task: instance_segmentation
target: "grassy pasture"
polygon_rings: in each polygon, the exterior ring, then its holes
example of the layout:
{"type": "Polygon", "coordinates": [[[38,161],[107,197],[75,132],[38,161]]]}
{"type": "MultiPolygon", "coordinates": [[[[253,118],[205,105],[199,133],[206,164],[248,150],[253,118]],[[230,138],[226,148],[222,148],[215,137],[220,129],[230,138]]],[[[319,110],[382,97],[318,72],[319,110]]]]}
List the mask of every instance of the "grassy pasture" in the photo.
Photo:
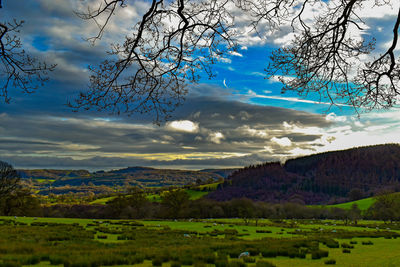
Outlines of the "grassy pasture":
{"type": "Polygon", "coordinates": [[[331,205],[325,206],[328,207],[335,207],[345,209],[351,209],[351,207],[353,204],[357,204],[360,210],[364,211],[365,210],[366,210],[375,203],[375,199],[371,197],[369,198],[362,199],[360,200],[343,203],[331,205]]]}
{"type": "MultiPolygon", "coordinates": [[[[207,191],[203,191],[188,189],[183,190],[189,195],[189,199],[191,200],[195,200],[199,199],[204,196],[208,194],[208,192],[207,191]]],[[[156,202],[161,202],[162,198],[162,192],[161,195],[159,194],[148,193],[146,196],[146,197],[149,201],[156,202]]],[[[116,196],[112,196],[110,197],[100,198],[93,201],[88,204],[100,204],[105,205],[107,202],[116,198],[116,196]]]]}
{"type": "MultiPolygon", "coordinates": [[[[335,207],[345,209],[351,209],[351,207],[353,204],[357,204],[358,208],[363,211],[368,210],[375,202],[376,201],[374,197],[368,197],[370,198],[366,198],[354,201],[343,203],[330,205],[326,205],[323,207],[331,208],[335,207]]],[[[395,194],[400,194],[400,193],[392,193],[395,194]]]]}
{"type": "MultiPolygon", "coordinates": [[[[0,266],[19,266],[23,265],[44,266],[98,266],[103,265],[134,266],[161,266],[165,267],[182,265],[211,266],[222,267],[227,266],[256,267],[256,262],[268,261],[278,266],[325,266],[324,262],[328,259],[336,259],[336,266],[400,266],[400,241],[391,237],[400,237],[399,230],[379,230],[387,227],[382,222],[372,221],[361,221],[358,226],[346,226],[339,221],[327,220],[323,221],[313,220],[259,220],[257,227],[254,221],[249,225],[245,225],[241,219],[214,219],[175,221],[153,220],[138,221],[128,220],[101,220],[56,218],[0,217],[0,266]],[[331,244],[339,244],[355,242],[349,253],[343,253],[343,248],[333,248],[331,244]],[[246,261],[237,259],[239,253],[248,251],[252,254],[246,261]],[[327,257],[312,259],[320,251],[329,253],[327,257]],[[372,241],[373,245],[362,245],[366,241],[372,241]]],[[[392,225],[392,229],[400,229],[400,226],[392,225]]]]}
{"type": "Polygon", "coordinates": [[[201,190],[204,190],[205,189],[209,191],[211,191],[216,190],[219,184],[221,184],[221,182],[218,182],[214,183],[202,185],[200,185],[197,187],[201,190]]]}

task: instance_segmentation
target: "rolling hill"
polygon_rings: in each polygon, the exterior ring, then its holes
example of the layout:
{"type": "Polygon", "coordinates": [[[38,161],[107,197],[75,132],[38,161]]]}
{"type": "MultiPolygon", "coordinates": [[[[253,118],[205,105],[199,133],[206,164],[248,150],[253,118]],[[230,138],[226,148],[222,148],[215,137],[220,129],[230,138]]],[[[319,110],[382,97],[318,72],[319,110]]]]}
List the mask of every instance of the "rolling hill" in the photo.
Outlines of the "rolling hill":
{"type": "Polygon", "coordinates": [[[400,191],[400,146],[396,144],[387,144],[349,149],[347,150],[322,153],[289,160],[283,164],[276,162],[246,167],[235,172],[219,186],[217,190],[211,193],[207,197],[217,200],[226,200],[244,197],[256,200],[272,202],[279,202],[290,201],[311,204],[325,204],[343,202],[347,200],[350,192],[355,189],[360,192],[360,197],[368,197],[381,190],[400,191]]]}
{"type": "Polygon", "coordinates": [[[127,167],[129,168],[107,171],[100,171],[92,173],[85,170],[19,170],[20,175],[25,182],[30,182],[40,194],[47,194],[51,193],[60,194],[71,192],[79,192],[92,191],[96,193],[100,193],[118,187],[137,186],[143,188],[158,187],[181,186],[200,182],[202,183],[206,182],[211,183],[223,179],[234,170],[220,170],[218,169],[199,171],[163,169],[159,169],[144,167],[127,167]]]}

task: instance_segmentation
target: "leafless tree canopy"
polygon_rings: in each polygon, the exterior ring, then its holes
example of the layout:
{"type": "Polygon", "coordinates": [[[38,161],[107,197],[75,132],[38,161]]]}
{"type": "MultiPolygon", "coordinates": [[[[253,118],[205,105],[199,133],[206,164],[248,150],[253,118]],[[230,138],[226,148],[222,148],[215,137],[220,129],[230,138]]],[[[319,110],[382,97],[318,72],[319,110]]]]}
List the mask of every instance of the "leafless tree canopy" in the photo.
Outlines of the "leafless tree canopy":
{"type": "MultiPolygon", "coordinates": [[[[22,21],[12,20],[14,21],[0,21],[0,96],[4,98],[5,102],[9,102],[9,89],[19,89],[26,93],[31,93],[41,85],[48,80],[47,76],[47,72],[54,69],[55,65],[48,65],[44,62],[40,62],[35,58],[26,53],[22,46],[20,38],[18,37],[19,31],[24,22],[22,21]]],[[[0,9],[3,8],[2,1],[0,0],[0,9]]]]}
{"type": "MultiPolygon", "coordinates": [[[[235,15],[242,14],[249,19],[247,26],[263,38],[272,33],[291,27],[295,37],[291,43],[276,50],[271,57],[271,62],[266,70],[267,77],[277,76],[284,84],[282,92],[293,91],[305,96],[319,94],[322,99],[329,99],[333,105],[347,105],[363,109],[388,108],[396,105],[399,98],[400,70],[395,52],[397,46],[400,21],[400,9],[392,25],[392,42],[389,48],[380,54],[373,53],[377,45],[375,39],[364,39],[363,31],[370,26],[359,15],[365,7],[366,0],[157,0],[149,0],[149,6],[140,20],[126,37],[124,42],[113,44],[110,53],[110,57],[99,65],[90,67],[91,75],[89,89],[84,91],[70,105],[76,108],[108,110],[117,113],[154,112],[156,122],[165,119],[175,107],[182,102],[187,91],[187,84],[199,81],[201,72],[210,78],[214,76],[212,65],[237,49],[240,44],[240,33],[235,15]],[[306,14],[310,7],[317,7],[320,11],[312,19],[306,14]]],[[[0,23],[0,42],[1,76],[0,94],[8,101],[8,88],[19,88],[26,92],[30,92],[47,80],[46,73],[54,68],[38,61],[25,53],[18,37],[18,31],[23,22],[13,21],[0,23]]],[[[82,19],[94,21],[99,28],[98,34],[88,40],[94,42],[102,37],[118,10],[133,4],[135,0],[97,0],[97,5],[88,6],[86,12],[76,12],[82,19]]],[[[397,0],[375,0],[375,6],[384,6],[388,8],[398,8],[397,0]]]]}
{"type": "MultiPolygon", "coordinates": [[[[82,94],[74,106],[88,108],[95,106],[101,109],[108,109],[114,112],[155,112],[155,121],[164,120],[172,109],[181,103],[186,92],[186,82],[197,82],[199,78],[199,70],[205,71],[209,77],[213,76],[211,66],[224,54],[228,51],[236,49],[233,37],[235,33],[231,30],[233,19],[227,8],[228,0],[222,1],[190,1],[183,0],[168,2],[160,0],[154,0],[140,22],[134,28],[132,35],[127,36],[123,44],[113,44],[110,54],[115,55],[114,60],[107,60],[97,67],[89,67],[92,73],[89,92],[82,94]]],[[[77,13],[82,18],[95,20],[99,28],[99,34],[89,40],[94,41],[100,38],[116,9],[125,7],[129,1],[122,0],[102,1],[96,10],[90,10],[86,13],[77,13]],[[97,22],[105,14],[103,25],[97,22]]]]}
{"type": "MultiPolygon", "coordinates": [[[[256,32],[262,27],[268,27],[269,32],[279,31],[284,25],[291,25],[295,37],[291,44],[276,50],[271,57],[271,62],[266,70],[267,77],[276,76],[284,83],[283,91],[295,91],[304,97],[315,92],[322,98],[328,98],[333,105],[342,104],[369,109],[376,108],[387,108],[396,105],[399,94],[399,80],[400,70],[394,52],[398,39],[400,12],[393,24],[393,43],[386,52],[369,62],[364,60],[375,48],[375,40],[353,37],[369,26],[357,15],[363,8],[363,0],[220,0],[153,0],[150,7],[123,44],[114,44],[111,52],[115,60],[106,60],[100,66],[89,68],[92,72],[90,90],[81,94],[74,107],[109,109],[115,112],[142,112],[155,111],[159,121],[161,115],[167,115],[175,106],[181,102],[186,92],[185,84],[199,80],[199,69],[203,70],[209,77],[213,77],[212,64],[221,59],[225,54],[234,51],[238,45],[238,33],[235,29],[234,11],[244,12],[251,20],[248,25],[256,32]],[[306,9],[317,5],[322,6],[322,12],[311,21],[304,14],[306,9]]],[[[96,8],[78,14],[81,18],[95,21],[99,27],[99,34],[89,40],[94,41],[100,38],[116,11],[129,5],[132,1],[126,0],[101,0],[96,8]]],[[[375,0],[375,5],[391,7],[393,0],[375,0]]]]}
{"type": "MultiPolygon", "coordinates": [[[[283,92],[289,90],[297,92],[301,95],[306,96],[311,93],[319,93],[321,97],[328,98],[332,104],[343,104],[366,109],[387,108],[395,106],[399,98],[400,82],[400,69],[394,51],[398,43],[398,38],[400,18],[400,9],[395,21],[393,21],[393,40],[389,49],[381,55],[371,61],[363,59],[375,49],[375,38],[368,41],[361,38],[353,37],[360,33],[369,26],[356,14],[363,8],[363,0],[341,0],[329,6],[311,25],[306,23],[302,18],[302,12],[307,5],[315,5],[319,0],[303,1],[302,7],[291,22],[300,25],[300,32],[295,40],[289,46],[276,50],[271,57],[272,61],[267,70],[269,76],[281,74],[280,79],[284,84],[283,92]]],[[[390,9],[391,0],[375,0],[375,6],[385,5],[390,9]]]]}

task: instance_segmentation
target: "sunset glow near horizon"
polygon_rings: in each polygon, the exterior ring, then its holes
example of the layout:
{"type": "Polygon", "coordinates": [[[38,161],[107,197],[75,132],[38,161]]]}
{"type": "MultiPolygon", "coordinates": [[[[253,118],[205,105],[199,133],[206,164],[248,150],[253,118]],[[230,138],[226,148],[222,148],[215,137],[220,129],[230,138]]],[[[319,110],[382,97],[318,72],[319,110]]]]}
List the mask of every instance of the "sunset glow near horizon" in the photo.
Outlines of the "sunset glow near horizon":
{"type": "MultiPolygon", "coordinates": [[[[0,101],[0,160],[8,162],[18,168],[43,168],[99,170],[135,166],[190,169],[241,167],[269,161],[280,161],[297,156],[361,146],[388,143],[400,143],[400,108],[393,108],[389,110],[361,113],[359,118],[351,107],[332,107],[326,102],[311,98],[300,98],[292,93],[281,94],[282,83],[274,79],[265,79],[265,71],[271,51],[288,42],[291,38],[288,32],[265,39],[258,38],[254,32],[247,32],[241,39],[238,51],[227,56],[214,66],[216,77],[209,81],[206,76],[197,84],[188,86],[189,92],[183,105],[174,112],[170,121],[155,125],[151,116],[136,114],[132,116],[120,115],[111,115],[106,112],[88,111],[73,112],[64,104],[76,97],[78,92],[87,88],[89,74],[87,70],[87,65],[95,65],[107,57],[106,53],[111,42],[121,40],[143,13],[148,5],[147,1],[133,1],[117,15],[101,40],[93,47],[84,39],[96,35],[96,27],[93,23],[79,19],[73,12],[78,8],[76,0],[26,0],[23,5],[14,1],[4,1],[0,14],[1,18],[25,20],[20,36],[25,49],[38,58],[57,64],[56,70],[50,74],[50,82],[32,94],[23,94],[17,89],[10,89],[11,104],[0,101]]],[[[375,26],[366,30],[364,34],[375,36],[379,43],[387,45],[392,38],[390,34],[397,7],[391,9],[386,7],[365,13],[363,18],[375,26]]]]}

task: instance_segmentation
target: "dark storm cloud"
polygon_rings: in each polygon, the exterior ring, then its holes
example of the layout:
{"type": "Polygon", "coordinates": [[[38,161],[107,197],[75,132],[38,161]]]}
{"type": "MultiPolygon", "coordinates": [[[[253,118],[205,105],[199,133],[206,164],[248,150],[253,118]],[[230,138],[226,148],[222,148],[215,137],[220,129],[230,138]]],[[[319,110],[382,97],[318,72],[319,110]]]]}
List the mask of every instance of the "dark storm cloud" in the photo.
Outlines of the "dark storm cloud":
{"type": "Polygon", "coordinates": [[[264,106],[258,106],[222,98],[216,99],[209,97],[190,97],[177,113],[175,121],[188,121],[195,126],[192,132],[170,127],[170,121],[159,127],[148,122],[137,122],[128,117],[90,117],[72,113],[48,115],[37,113],[31,115],[0,113],[0,154],[18,167],[44,167],[49,166],[90,168],[95,169],[137,165],[156,166],[241,166],[274,159],[279,161],[279,156],[288,154],[287,149],[276,144],[270,139],[288,137],[295,147],[304,143],[317,140],[321,136],[313,134],[293,133],[286,125],[292,123],[305,127],[329,127],[333,123],[326,120],[325,116],[288,109],[264,106]],[[170,155],[183,155],[183,159],[153,159],[139,155],[163,154],[170,155]],[[264,152],[266,146],[270,150],[264,152]],[[227,155],[219,158],[218,155],[227,155]]]}

